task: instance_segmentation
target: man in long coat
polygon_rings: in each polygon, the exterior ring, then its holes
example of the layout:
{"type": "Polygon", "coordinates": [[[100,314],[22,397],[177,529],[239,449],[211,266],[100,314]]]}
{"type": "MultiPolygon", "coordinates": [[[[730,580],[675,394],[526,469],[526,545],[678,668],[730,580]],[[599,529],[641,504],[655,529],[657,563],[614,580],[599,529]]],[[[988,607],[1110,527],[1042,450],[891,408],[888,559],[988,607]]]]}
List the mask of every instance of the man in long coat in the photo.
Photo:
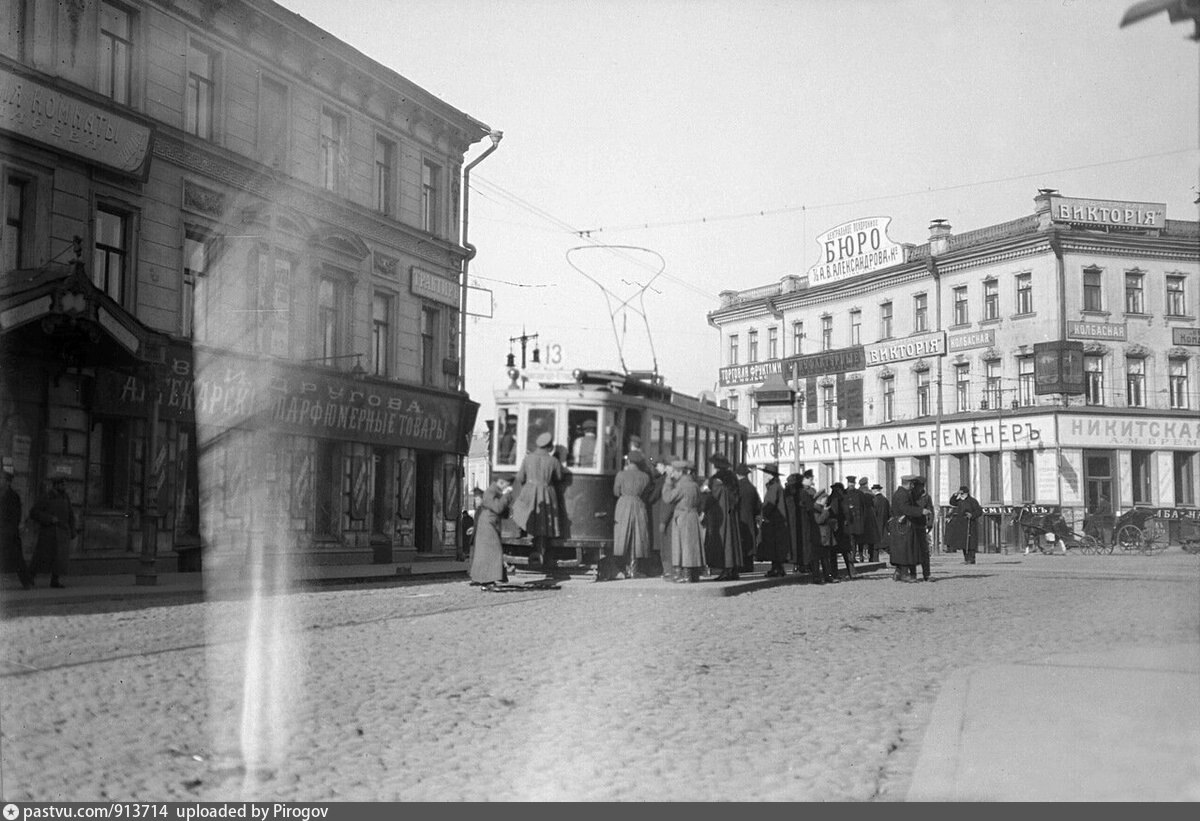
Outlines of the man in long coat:
{"type": "MultiPolygon", "coordinates": [[[[837,578],[837,558],[840,554],[845,564],[847,580],[857,578],[853,554],[853,538],[849,532],[848,490],[839,482],[835,482],[831,487],[828,502],[830,513],[830,519],[833,524],[834,541],[830,554],[833,578],[837,578]]],[[[857,511],[861,516],[861,507],[857,511]]]]}
{"type": "Polygon", "coordinates": [[[875,496],[868,486],[869,480],[865,477],[859,477],[858,492],[863,511],[863,531],[858,540],[858,551],[855,556],[858,561],[877,561],[878,551],[879,533],[874,510],[875,496]]]}
{"type": "Polygon", "coordinates": [[[784,564],[789,558],[790,535],[785,514],[785,499],[784,488],[779,478],[778,465],[773,463],[764,465],[759,469],[769,476],[762,498],[762,519],[757,553],[759,560],[772,563],[766,576],[781,576],[785,575],[784,564]]]}
{"type": "Polygon", "coordinates": [[[627,455],[624,469],[618,473],[614,481],[613,492],[617,499],[614,515],[614,526],[613,549],[615,555],[626,559],[624,571],[627,578],[633,578],[639,575],[637,563],[649,557],[649,523],[645,496],[650,480],[639,466],[627,455]]]}
{"type": "Polygon", "coordinates": [[[481,497],[475,519],[475,529],[469,569],[470,584],[487,585],[508,582],[501,538],[501,521],[511,509],[512,497],[512,485],[507,477],[497,477],[481,497]]]}
{"type": "Polygon", "coordinates": [[[876,484],[871,487],[873,512],[877,534],[877,540],[873,545],[870,557],[872,561],[878,560],[880,547],[886,550],[889,546],[889,521],[891,517],[891,510],[890,501],[884,493],[882,485],[876,484]]]}
{"type": "Polygon", "coordinates": [[[918,544],[919,549],[918,563],[921,567],[923,581],[929,581],[931,574],[931,532],[935,521],[932,500],[926,489],[925,478],[919,476],[914,480],[911,493],[914,502],[922,511],[921,524],[923,529],[918,544]]]}
{"type": "Polygon", "coordinates": [[[673,561],[679,562],[676,566],[677,581],[689,583],[699,582],[700,572],[705,562],[700,522],[701,500],[701,490],[694,477],[695,468],[686,460],[677,460],[672,463],[672,471],[664,486],[663,501],[674,506],[671,528],[672,552],[673,561]]]}
{"type": "Polygon", "coordinates": [[[801,554],[798,497],[802,483],[800,473],[792,473],[787,476],[783,484],[783,511],[787,529],[788,559],[797,564],[797,570],[801,559],[801,554]]]}
{"type": "Polygon", "coordinates": [[[796,571],[809,573],[811,581],[816,584],[825,584],[830,571],[827,551],[822,543],[820,529],[816,519],[816,501],[817,495],[813,471],[807,470],[802,473],[800,490],[797,495],[799,532],[800,562],[796,571]]]}
{"type": "Polygon", "coordinates": [[[709,460],[715,469],[708,482],[708,489],[703,509],[704,521],[705,557],[709,567],[722,569],[717,581],[737,580],[742,562],[742,556],[738,518],[737,480],[726,457],[721,454],[713,454],[709,460]]]}
{"type": "Polygon", "coordinates": [[[6,465],[0,472],[0,561],[4,573],[16,572],[23,589],[30,589],[32,585],[32,578],[25,560],[20,533],[22,514],[22,504],[20,496],[12,487],[13,473],[6,465]]]}
{"type": "Polygon", "coordinates": [[[30,583],[34,584],[38,573],[49,572],[51,577],[50,586],[56,588],[64,587],[60,577],[67,572],[69,547],[76,534],[76,522],[71,502],[66,490],[65,478],[54,478],[49,492],[35,503],[28,516],[40,525],[30,570],[30,583]]]}
{"type": "Polygon", "coordinates": [[[865,506],[858,488],[856,476],[847,476],[845,488],[843,492],[841,516],[843,526],[850,548],[853,561],[861,561],[862,547],[862,537],[865,530],[865,506]]]}
{"type": "Polygon", "coordinates": [[[893,575],[894,580],[905,582],[916,582],[916,566],[921,560],[921,543],[925,537],[924,511],[918,504],[913,495],[913,483],[921,477],[914,475],[901,476],[901,483],[894,492],[891,501],[889,561],[896,568],[893,575]]]}
{"type": "Polygon", "coordinates": [[[551,451],[553,439],[549,432],[542,432],[535,441],[536,448],[525,456],[515,478],[515,482],[520,489],[512,511],[513,518],[518,527],[533,537],[533,547],[548,575],[555,575],[556,563],[550,547],[550,539],[560,537],[562,532],[559,514],[558,487],[563,475],[561,464],[551,451]]]}
{"type": "Polygon", "coordinates": [[[749,466],[740,463],[734,471],[738,476],[738,526],[743,554],[742,572],[752,572],[754,568],[754,555],[757,538],[758,521],[762,507],[761,497],[756,487],[748,478],[749,466]]]}
{"type": "Polygon", "coordinates": [[[964,563],[977,563],[975,558],[978,547],[978,521],[983,514],[982,508],[978,501],[970,494],[968,486],[964,485],[949,499],[951,507],[945,529],[945,544],[949,550],[964,553],[964,563]]]}

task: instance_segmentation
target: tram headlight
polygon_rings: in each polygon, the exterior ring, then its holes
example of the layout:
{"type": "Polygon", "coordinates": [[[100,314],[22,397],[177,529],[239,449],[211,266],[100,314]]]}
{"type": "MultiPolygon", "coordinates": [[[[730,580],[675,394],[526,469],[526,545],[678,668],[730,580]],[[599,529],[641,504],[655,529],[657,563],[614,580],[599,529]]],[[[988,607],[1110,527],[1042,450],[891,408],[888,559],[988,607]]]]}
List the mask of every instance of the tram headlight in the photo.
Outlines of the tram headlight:
{"type": "Polygon", "coordinates": [[[507,370],[507,374],[511,381],[510,388],[516,388],[518,385],[518,379],[520,375],[520,371],[517,368],[513,367],[507,370]]]}
{"type": "Polygon", "coordinates": [[[576,368],[572,372],[572,376],[574,380],[578,383],[582,382],[586,374],[584,370],[576,368]]]}

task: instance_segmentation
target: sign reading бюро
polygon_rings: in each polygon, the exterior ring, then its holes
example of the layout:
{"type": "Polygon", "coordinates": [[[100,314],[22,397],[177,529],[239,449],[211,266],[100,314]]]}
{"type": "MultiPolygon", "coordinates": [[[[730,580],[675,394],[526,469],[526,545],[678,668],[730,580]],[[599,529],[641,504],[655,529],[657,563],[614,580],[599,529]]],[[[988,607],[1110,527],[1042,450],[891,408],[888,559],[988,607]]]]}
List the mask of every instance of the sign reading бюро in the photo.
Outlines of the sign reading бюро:
{"type": "Polygon", "coordinates": [[[811,287],[867,273],[905,262],[903,246],[890,240],[887,235],[887,229],[892,217],[870,217],[856,219],[837,226],[818,236],[816,240],[821,249],[820,261],[809,268],[807,275],[811,287]]]}

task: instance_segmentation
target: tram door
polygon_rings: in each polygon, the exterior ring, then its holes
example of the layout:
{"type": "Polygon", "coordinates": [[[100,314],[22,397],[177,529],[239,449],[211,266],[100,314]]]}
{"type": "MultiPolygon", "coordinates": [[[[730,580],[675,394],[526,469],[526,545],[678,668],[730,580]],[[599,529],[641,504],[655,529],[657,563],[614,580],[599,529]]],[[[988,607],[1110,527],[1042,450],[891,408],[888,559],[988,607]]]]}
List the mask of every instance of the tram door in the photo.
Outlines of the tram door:
{"type": "Polygon", "coordinates": [[[438,460],[437,454],[417,450],[416,458],[414,525],[414,546],[418,553],[433,552],[435,544],[435,510],[434,487],[440,482],[436,471],[438,460]]]}

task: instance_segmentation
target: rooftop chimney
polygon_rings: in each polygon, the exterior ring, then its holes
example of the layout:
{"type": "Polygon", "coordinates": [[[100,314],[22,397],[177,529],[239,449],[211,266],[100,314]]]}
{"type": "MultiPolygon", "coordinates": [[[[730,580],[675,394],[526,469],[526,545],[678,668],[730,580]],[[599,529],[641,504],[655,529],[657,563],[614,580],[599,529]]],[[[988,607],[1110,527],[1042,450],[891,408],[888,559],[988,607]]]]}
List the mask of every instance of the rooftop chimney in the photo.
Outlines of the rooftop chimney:
{"type": "Polygon", "coordinates": [[[937,256],[948,252],[951,233],[951,226],[947,219],[933,219],[929,227],[930,233],[930,238],[929,243],[931,256],[937,256]]]}
{"type": "Polygon", "coordinates": [[[1035,213],[1039,218],[1039,230],[1048,228],[1052,221],[1051,214],[1051,198],[1059,195],[1058,189],[1048,188],[1040,188],[1035,199],[1035,213]]]}

